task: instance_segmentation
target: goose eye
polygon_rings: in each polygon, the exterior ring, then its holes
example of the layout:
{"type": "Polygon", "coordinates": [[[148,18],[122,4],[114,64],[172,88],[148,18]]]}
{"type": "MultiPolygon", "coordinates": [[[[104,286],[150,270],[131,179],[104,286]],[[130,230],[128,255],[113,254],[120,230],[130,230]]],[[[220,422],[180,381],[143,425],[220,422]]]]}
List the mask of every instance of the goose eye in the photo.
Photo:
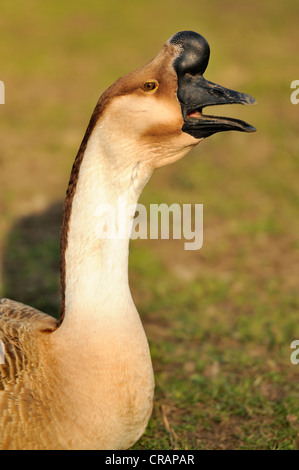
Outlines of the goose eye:
{"type": "Polygon", "coordinates": [[[144,91],[148,92],[152,92],[156,91],[159,85],[157,81],[151,80],[150,81],[146,81],[143,86],[144,91]]]}

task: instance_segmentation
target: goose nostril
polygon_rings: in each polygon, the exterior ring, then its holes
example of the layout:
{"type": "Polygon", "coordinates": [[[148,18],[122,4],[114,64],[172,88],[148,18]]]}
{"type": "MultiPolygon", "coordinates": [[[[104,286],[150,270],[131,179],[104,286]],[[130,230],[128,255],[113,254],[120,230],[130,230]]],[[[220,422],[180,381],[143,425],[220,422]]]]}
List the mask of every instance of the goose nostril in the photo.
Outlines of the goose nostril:
{"type": "Polygon", "coordinates": [[[225,94],[221,89],[217,88],[214,88],[210,90],[210,93],[217,97],[224,97],[225,95],[225,94]]]}

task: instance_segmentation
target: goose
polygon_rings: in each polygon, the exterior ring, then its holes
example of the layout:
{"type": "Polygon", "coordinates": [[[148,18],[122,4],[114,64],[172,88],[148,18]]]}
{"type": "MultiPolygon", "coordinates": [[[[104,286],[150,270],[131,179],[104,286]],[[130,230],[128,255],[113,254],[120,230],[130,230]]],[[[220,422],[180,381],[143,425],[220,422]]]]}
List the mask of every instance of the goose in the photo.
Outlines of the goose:
{"type": "MultiPolygon", "coordinates": [[[[114,209],[119,199],[135,207],[142,190],[155,169],[174,162],[182,157],[203,139],[219,132],[232,130],[250,133],[255,131],[254,127],[241,120],[204,114],[203,107],[234,103],[249,105],[256,103],[253,97],[223,87],[207,80],[203,76],[209,62],[210,50],[207,40],[199,34],[191,31],[182,31],[171,37],[164,45],[156,57],[146,65],[120,78],[102,94],[95,108],[73,165],[64,205],[61,233],[61,290],[62,296],[61,315],[59,320],[21,303],[4,298],[0,298],[0,339],[4,349],[4,360],[0,370],[0,448],[5,449],[57,450],[86,449],[117,450],[130,448],[143,434],[152,412],[154,392],[154,376],[147,338],[130,292],[128,278],[129,232],[123,237],[99,237],[102,222],[98,210],[99,203],[108,203],[114,209]]],[[[127,223],[132,225],[133,215],[127,223]]]]}

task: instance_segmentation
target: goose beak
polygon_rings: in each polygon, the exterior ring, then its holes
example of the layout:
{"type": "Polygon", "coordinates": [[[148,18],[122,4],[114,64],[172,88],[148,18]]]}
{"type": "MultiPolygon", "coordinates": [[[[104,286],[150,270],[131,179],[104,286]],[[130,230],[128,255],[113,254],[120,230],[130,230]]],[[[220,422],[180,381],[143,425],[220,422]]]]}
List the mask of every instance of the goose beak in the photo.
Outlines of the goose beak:
{"type": "Polygon", "coordinates": [[[250,95],[225,88],[207,80],[203,76],[199,75],[194,76],[186,74],[180,78],[177,95],[181,106],[184,122],[182,130],[196,138],[204,138],[218,132],[233,130],[244,132],[256,132],[255,128],[244,121],[237,119],[203,114],[203,107],[228,104],[235,104],[252,105],[257,104],[255,99],[250,95]]]}
{"type": "Polygon", "coordinates": [[[185,132],[198,139],[207,137],[215,133],[224,131],[233,130],[244,132],[256,132],[255,128],[246,122],[232,118],[214,116],[203,114],[202,109],[208,106],[231,104],[242,104],[249,105],[256,104],[255,100],[252,96],[225,88],[209,81],[204,78],[203,75],[208,65],[210,54],[210,48],[206,39],[199,34],[192,31],[182,31],[173,36],[170,40],[171,44],[176,45],[180,47],[179,52],[174,62],[174,66],[178,80],[177,97],[180,103],[184,122],[182,129],[185,132]]]}

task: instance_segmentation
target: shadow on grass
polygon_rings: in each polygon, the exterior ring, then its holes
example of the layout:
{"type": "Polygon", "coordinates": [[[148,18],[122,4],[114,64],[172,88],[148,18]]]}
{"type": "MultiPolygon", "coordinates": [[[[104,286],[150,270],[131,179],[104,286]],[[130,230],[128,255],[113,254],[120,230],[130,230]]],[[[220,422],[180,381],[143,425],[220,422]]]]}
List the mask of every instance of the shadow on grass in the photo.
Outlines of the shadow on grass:
{"type": "Polygon", "coordinates": [[[60,231],[63,202],[57,202],[41,213],[27,216],[19,220],[11,229],[4,247],[3,268],[3,296],[19,301],[36,308],[57,318],[59,317],[60,305],[59,247],[60,241],[60,231]]]}

